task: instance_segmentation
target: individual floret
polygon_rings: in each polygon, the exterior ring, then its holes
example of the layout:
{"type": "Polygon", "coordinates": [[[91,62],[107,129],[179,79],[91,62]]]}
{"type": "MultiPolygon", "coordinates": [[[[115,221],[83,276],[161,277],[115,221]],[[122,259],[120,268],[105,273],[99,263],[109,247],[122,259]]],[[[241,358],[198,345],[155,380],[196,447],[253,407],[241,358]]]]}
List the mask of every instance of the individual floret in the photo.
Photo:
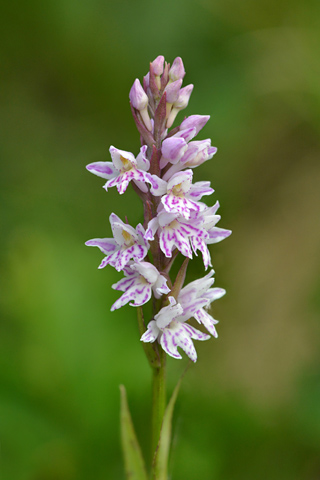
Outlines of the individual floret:
{"type": "Polygon", "coordinates": [[[144,262],[133,263],[124,267],[124,271],[125,277],[111,287],[114,289],[122,291],[125,293],[111,306],[111,312],[121,307],[130,302],[130,306],[139,306],[145,304],[150,300],[152,292],[156,298],[160,298],[161,295],[169,293],[170,289],[167,285],[167,280],[164,276],[160,274],[156,267],[149,263],[142,261],[144,262]]]}
{"type": "Polygon", "coordinates": [[[141,341],[146,342],[153,342],[157,340],[165,352],[173,358],[181,359],[182,357],[178,351],[178,347],[182,348],[188,356],[195,363],[197,359],[197,354],[193,344],[192,339],[204,341],[210,338],[210,336],[196,329],[183,321],[179,320],[183,314],[183,307],[171,296],[169,298],[170,304],[159,311],[148,325],[147,330],[141,337],[141,341]]]}
{"type": "Polygon", "coordinates": [[[141,147],[139,154],[136,159],[131,152],[123,151],[111,146],[109,150],[112,158],[112,162],[97,162],[89,164],[86,168],[92,173],[108,180],[104,186],[106,190],[111,187],[116,186],[119,193],[123,194],[126,190],[131,180],[133,180],[144,193],[148,190],[145,182],[152,183],[151,175],[147,173],[150,167],[150,163],[146,156],[147,145],[141,147]]]}
{"type": "Polygon", "coordinates": [[[214,326],[219,322],[213,318],[207,311],[211,303],[225,295],[226,291],[221,288],[210,288],[214,282],[214,278],[212,278],[214,272],[212,269],[206,276],[190,283],[181,290],[177,300],[180,304],[183,310],[182,314],[176,319],[183,323],[192,317],[196,319],[199,323],[203,324],[210,334],[217,338],[218,335],[214,326]]]}
{"type": "Polygon", "coordinates": [[[114,267],[117,271],[121,271],[129,262],[132,259],[137,262],[143,260],[147,254],[149,248],[149,244],[145,239],[145,230],[141,224],[137,225],[136,229],[122,221],[116,214],[112,213],[109,218],[114,238],[98,238],[86,241],[86,246],[97,246],[103,253],[107,255],[102,261],[98,268],[100,269],[109,264],[114,267]]]}
{"type": "Polygon", "coordinates": [[[166,211],[170,213],[179,213],[187,219],[189,219],[191,210],[199,212],[205,208],[205,204],[198,202],[205,195],[210,195],[215,191],[210,186],[210,182],[206,181],[197,182],[192,184],[193,173],[191,169],[183,172],[179,172],[175,174],[166,182],[152,174],[152,178],[153,182],[151,188],[151,193],[156,196],[162,195],[161,201],[166,211]]]}

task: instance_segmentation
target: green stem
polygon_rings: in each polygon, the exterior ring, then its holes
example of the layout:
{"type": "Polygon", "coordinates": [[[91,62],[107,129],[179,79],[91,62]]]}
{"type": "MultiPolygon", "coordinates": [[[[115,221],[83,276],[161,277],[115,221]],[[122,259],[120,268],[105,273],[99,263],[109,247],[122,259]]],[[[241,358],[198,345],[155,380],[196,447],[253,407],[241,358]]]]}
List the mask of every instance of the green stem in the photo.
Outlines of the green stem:
{"type": "Polygon", "coordinates": [[[153,368],[153,373],[152,404],[152,460],[158,444],[164,414],[166,407],[166,375],[165,371],[166,355],[162,348],[159,348],[160,359],[161,365],[159,368],[153,368]]]}

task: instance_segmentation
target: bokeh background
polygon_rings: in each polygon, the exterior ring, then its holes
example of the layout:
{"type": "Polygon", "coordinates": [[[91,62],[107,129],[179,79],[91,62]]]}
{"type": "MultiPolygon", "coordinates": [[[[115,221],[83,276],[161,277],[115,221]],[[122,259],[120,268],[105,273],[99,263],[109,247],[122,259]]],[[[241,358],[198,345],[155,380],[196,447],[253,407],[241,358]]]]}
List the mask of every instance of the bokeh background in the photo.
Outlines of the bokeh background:
{"type": "MultiPolygon", "coordinates": [[[[169,469],[174,480],[318,480],[320,476],[320,431],[319,292],[320,237],[319,218],[320,196],[319,130],[320,84],[319,80],[320,4],[317,0],[209,1],[176,0],[148,1],[56,0],[52,2],[14,0],[2,3],[0,19],[1,107],[1,202],[0,461],[0,476],[5,480],[87,480],[124,479],[119,439],[119,384],[126,384],[134,422],[145,454],[149,454],[150,373],[142,351],[133,310],[128,307],[110,314],[110,305],[119,295],[109,287],[122,276],[111,269],[97,270],[102,254],[83,245],[88,238],[111,236],[108,216],[112,210],[135,225],[142,220],[142,206],[131,190],[121,197],[112,189],[108,194],[102,189],[103,181],[84,170],[87,163],[109,159],[109,145],[138,153],[139,139],[129,110],[128,93],[135,78],[146,74],[149,62],[162,53],[170,63],[177,55],[183,58],[187,72],[184,82],[196,85],[185,114],[211,114],[211,119],[198,139],[211,138],[219,153],[195,172],[196,180],[210,179],[216,191],[209,201],[220,200],[221,226],[233,229],[233,236],[211,249],[217,285],[227,289],[228,295],[213,305],[212,314],[219,319],[219,339],[197,344],[199,361],[186,375],[175,412],[173,452],[169,469]]],[[[188,360],[168,360],[168,387],[170,392],[188,360]]],[[[188,281],[204,274],[199,258],[190,265],[188,281]]]]}

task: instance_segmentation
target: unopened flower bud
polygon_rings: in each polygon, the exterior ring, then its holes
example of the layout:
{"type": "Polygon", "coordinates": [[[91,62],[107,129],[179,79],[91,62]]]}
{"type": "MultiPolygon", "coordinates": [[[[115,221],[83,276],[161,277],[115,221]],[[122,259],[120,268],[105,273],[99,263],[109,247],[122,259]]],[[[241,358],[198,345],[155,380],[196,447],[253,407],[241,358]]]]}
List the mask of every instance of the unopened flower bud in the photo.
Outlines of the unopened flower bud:
{"type": "Polygon", "coordinates": [[[136,79],[130,91],[129,96],[131,102],[134,108],[135,108],[140,111],[146,108],[148,104],[148,98],[140,83],[139,79],[136,79]]]}
{"type": "Polygon", "coordinates": [[[176,57],[169,71],[169,78],[172,82],[177,80],[179,79],[183,79],[183,78],[185,75],[185,71],[183,63],[181,57],[176,57]]]}
{"type": "Polygon", "coordinates": [[[152,62],[153,70],[155,75],[158,76],[162,75],[164,68],[164,56],[160,55],[152,62]]]}
{"type": "Polygon", "coordinates": [[[172,104],[178,100],[179,96],[180,89],[182,84],[182,79],[179,79],[167,85],[167,87],[165,89],[166,95],[166,99],[167,103],[172,104]]]}
{"type": "Polygon", "coordinates": [[[139,79],[136,79],[130,91],[129,96],[131,103],[135,109],[139,110],[140,114],[147,129],[150,131],[152,130],[152,127],[149,115],[147,110],[148,102],[148,97],[142,87],[139,79]]]}

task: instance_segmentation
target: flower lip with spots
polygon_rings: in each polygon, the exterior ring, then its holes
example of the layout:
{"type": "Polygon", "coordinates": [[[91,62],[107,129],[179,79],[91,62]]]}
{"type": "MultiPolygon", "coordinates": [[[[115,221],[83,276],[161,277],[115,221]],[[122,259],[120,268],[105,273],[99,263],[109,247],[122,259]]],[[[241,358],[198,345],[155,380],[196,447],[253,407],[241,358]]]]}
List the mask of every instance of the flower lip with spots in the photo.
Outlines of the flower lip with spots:
{"type": "Polygon", "coordinates": [[[180,322],[184,322],[193,316],[199,323],[203,324],[210,334],[217,338],[218,335],[214,325],[218,323],[207,311],[211,303],[225,295],[226,291],[221,288],[210,288],[214,282],[214,278],[212,278],[214,271],[212,270],[204,277],[194,281],[185,286],[180,292],[178,296],[178,302],[182,305],[183,312],[178,319],[180,322]]]}
{"type": "Polygon", "coordinates": [[[167,279],[159,273],[155,266],[147,262],[142,261],[135,263],[131,262],[123,269],[125,277],[112,286],[113,289],[122,291],[125,293],[111,306],[111,312],[121,307],[130,302],[130,306],[141,306],[149,301],[153,292],[155,298],[160,298],[161,295],[169,293],[170,289],[167,285],[167,279]]]}
{"type": "Polygon", "coordinates": [[[190,169],[185,171],[175,173],[166,183],[163,179],[155,179],[156,175],[152,175],[154,183],[157,183],[157,189],[155,189],[153,184],[150,189],[154,196],[162,195],[161,202],[167,212],[180,214],[187,219],[191,218],[189,213],[193,210],[199,212],[205,208],[205,204],[198,201],[205,195],[211,195],[214,191],[210,186],[210,182],[198,182],[192,184],[193,171],[190,169]]]}
{"type": "Polygon", "coordinates": [[[117,271],[121,271],[129,262],[132,259],[137,262],[143,260],[148,253],[149,245],[145,238],[145,230],[141,224],[137,225],[136,229],[122,221],[116,214],[112,213],[110,216],[110,222],[114,238],[98,238],[90,240],[86,242],[87,246],[97,246],[101,251],[107,255],[102,261],[98,268],[103,268],[108,264],[114,267],[117,271]]]}
{"type": "Polygon", "coordinates": [[[151,175],[148,172],[150,167],[150,163],[146,156],[147,145],[141,147],[139,154],[136,159],[131,152],[120,150],[112,146],[110,147],[110,151],[112,162],[98,162],[92,163],[87,166],[88,171],[96,175],[108,180],[104,186],[107,191],[109,187],[117,186],[118,193],[123,194],[126,190],[130,182],[133,181],[137,184],[142,191],[147,192],[148,189],[145,183],[152,183],[151,175]]]}

